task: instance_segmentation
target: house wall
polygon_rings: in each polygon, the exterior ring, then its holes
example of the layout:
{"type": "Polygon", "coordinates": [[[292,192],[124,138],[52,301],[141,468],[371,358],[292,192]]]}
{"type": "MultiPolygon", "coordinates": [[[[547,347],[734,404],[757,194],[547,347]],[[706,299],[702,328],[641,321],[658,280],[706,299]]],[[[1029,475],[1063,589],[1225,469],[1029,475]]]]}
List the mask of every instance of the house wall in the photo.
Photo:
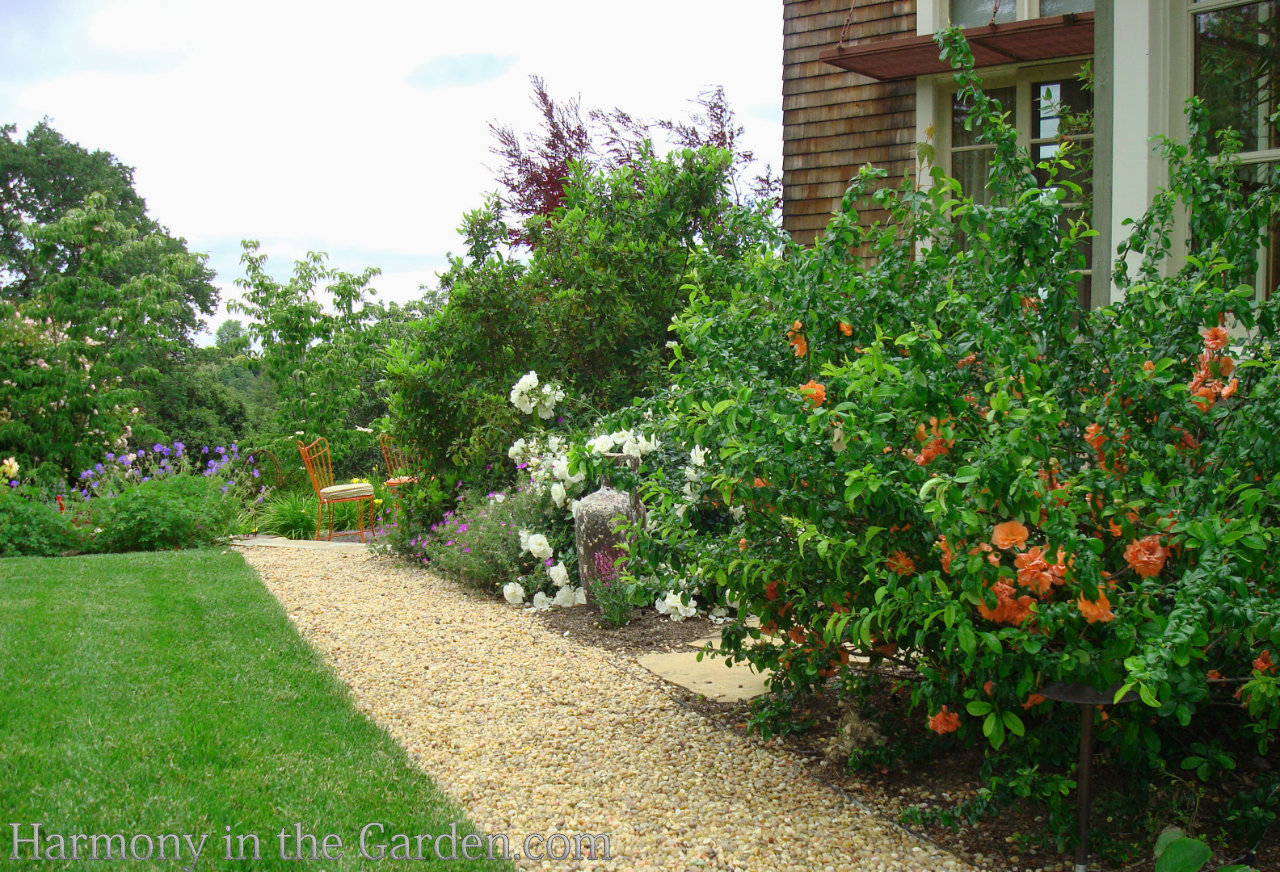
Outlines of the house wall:
{"type": "MultiPolygon", "coordinates": [[[[916,87],[914,80],[884,83],[825,64],[818,59],[822,52],[837,46],[850,13],[851,0],[784,0],[783,141],[783,226],[797,242],[810,245],[827,223],[851,179],[867,163],[888,170],[887,184],[895,184],[915,169],[916,87]]],[[[856,0],[845,43],[862,43],[916,34],[916,0],[856,0]]],[[[883,216],[870,209],[863,214],[869,221],[883,216]]]]}

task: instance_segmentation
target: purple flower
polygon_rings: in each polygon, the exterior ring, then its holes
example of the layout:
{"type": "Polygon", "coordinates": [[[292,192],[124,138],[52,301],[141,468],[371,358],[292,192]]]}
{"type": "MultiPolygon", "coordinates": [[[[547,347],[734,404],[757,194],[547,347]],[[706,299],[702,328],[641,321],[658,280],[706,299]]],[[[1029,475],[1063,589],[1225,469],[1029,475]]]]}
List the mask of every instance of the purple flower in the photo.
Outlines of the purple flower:
{"type": "Polygon", "coordinates": [[[258,478],[260,474],[258,470],[255,467],[252,471],[252,477],[256,479],[257,478],[258,478]]]}
{"type": "Polygon", "coordinates": [[[105,470],[102,463],[98,463],[94,465],[94,470],[99,473],[101,473],[105,470]]]}
{"type": "Polygon", "coordinates": [[[228,486],[223,485],[220,489],[223,494],[227,494],[229,490],[229,486],[228,486]]]}
{"type": "Polygon", "coordinates": [[[464,554],[465,553],[470,553],[471,549],[468,547],[467,547],[463,549],[464,554]]]}
{"type": "Polygon", "coordinates": [[[526,463],[517,464],[516,468],[519,469],[523,469],[527,468],[529,465],[526,461],[526,463]]]}
{"type": "Polygon", "coordinates": [[[201,453],[204,454],[208,454],[209,450],[208,446],[202,446],[201,453]]]}
{"type": "Polygon", "coordinates": [[[544,565],[547,567],[551,567],[553,564],[553,557],[548,557],[545,561],[544,565]]]}
{"type": "Polygon", "coordinates": [[[19,486],[19,482],[16,480],[10,480],[8,485],[12,488],[16,488],[19,486]]]}
{"type": "Polygon", "coordinates": [[[146,452],[144,449],[140,449],[136,452],[137,456],[137,457],[141,458],[146,456],[146,452]]]}
{"type": "Polygon", "coordinates": [[[456,483],[456,487],[460,489],[463,485],[463,480],[458,480],[456,483]]]}
{"type": "Polygon", "coordinates": [[[83,481],[93,475],[93,469],[85,469],[80,473],[79,479],[83,481]]]}
{"type": "Polygon", "coordinates": [[[469,524],[459,524],[457,528],[457,532],[460,533],[466,532],[469,528],[469,524]]]}
{"type": "MultiPolygon", "coordinates": [[[[150,476],[144,476],[141,480],[142,482],[146,482],[150,480],[150,476]]],[[[96,488],[96,483],[95,486],[96,488]]]]}
{"type": "Polygon", "coordinates": [[[452,546],[454,544],[454,540],[451,539],[445,543],[446,547],[452,546]]]}
{"type": "Polygon", "coordinates": [[[106,461],[115,461],[115,453],[109,452],[106,455],[106,461]]]}

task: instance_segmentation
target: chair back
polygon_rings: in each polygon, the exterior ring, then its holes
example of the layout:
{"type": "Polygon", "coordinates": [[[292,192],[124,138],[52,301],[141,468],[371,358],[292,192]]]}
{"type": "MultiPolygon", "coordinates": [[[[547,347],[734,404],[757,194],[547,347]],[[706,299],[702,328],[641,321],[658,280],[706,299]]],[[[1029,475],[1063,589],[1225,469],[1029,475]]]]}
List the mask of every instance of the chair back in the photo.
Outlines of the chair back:
{"type": "Polygon", "coordinates": [[[333,475],[330,451],[328,442],[325,437],[319,437],[308,446],[298,439],[297,445],[315,492],[319,496],[322,490],[333,485],[333,475]]]}
{"type": "Polygon", "coordinates": [[[378,440],[383,456],[389,478],[394,478],[399,473],[411,472],[412,468],[407,455],[392,436],[384,433],[379,435],[378,440]]]}

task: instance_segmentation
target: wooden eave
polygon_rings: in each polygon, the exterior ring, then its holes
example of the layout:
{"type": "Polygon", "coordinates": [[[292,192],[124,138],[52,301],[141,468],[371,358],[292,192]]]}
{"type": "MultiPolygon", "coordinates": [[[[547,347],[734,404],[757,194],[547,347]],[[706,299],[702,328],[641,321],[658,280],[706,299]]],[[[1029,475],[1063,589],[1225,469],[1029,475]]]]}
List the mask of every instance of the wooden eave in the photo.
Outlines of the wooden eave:
{"type": "MultiPolygon", "coordinates": [[[[1085,12],[963,29],[974,57],[976,68],[1093,54],[1094,48],[1094,12],[1085,12]]],[[[939,48],[932,36],[918,35],[836,47],[820,54],[820,60],[836,67],[882,81],[894,81],[949,71],[952,67],[939,59],[939,48]]]]}

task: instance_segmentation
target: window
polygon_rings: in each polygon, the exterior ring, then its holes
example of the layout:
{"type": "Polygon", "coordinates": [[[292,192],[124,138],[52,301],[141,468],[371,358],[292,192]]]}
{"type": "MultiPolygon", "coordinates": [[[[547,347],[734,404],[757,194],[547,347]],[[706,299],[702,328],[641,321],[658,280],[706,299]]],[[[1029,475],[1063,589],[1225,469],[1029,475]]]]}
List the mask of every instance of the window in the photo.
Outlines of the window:
{"type": "MultiPolygon", "coordinates": [[[[1093,138],[1092,128],[1081,129],[1079,120],[1067,124],[1068,119],[1087,119],[1093,108],[1092,94],[1079,79],[1080,63],[1033,67],[989,79],[984,88],[987,94],[998,101],[1009,115],[1009,120],[1020,132],[1021,144],[1026,147],[1037,164],[1055,156],[1068,140],[1081,146],[1070,162],[1077,168],[1069,179],[1083,188],[1084,201],[1069,203],[1062,220],[1080,217],[1086,210],[1091,191],[1090,162],[1087,157],[1093,138]]],[[[951,117],[940,128],[945,136],[938,153],[944,158],[943,168],[960,182],[965,193],[981,204],[989,201],[988,180],[992,145],[977,140],[976,132],[964,129],[969,107],[951,93],[943,103],[951,117]]],[[[1080,291],[1081,305],[1088,307],[1092,272],[1092,245],[1084,244],[1083,250],[1086,260],[1080,291]]]]}
{"type": "MultiPolygon", "coordinates": [[[[1280,131],[1272,117],[1280,106],[1280,0],[1192,0],[1185,5],[1190,18],[1193,62],[1193,92],[1204,99],[1212,135],[1229,128],[1235,130],[1241,141],[1241,172],[1247,184],[1262,185],[1274,179],[1280,170],[1280,131]]],[[[1261,293],[1268,295],[1280,284],[1280,225],[1274,225],[1259,243],[1260,251],[1257,285],[1261,293]]]]}
{"type": "Polygon", "coordinates": [[[949,18],[952,23],[961,27],[973,27],[1073,13],[1094,11],[1095,0],[949,0],[949,18]]]}

